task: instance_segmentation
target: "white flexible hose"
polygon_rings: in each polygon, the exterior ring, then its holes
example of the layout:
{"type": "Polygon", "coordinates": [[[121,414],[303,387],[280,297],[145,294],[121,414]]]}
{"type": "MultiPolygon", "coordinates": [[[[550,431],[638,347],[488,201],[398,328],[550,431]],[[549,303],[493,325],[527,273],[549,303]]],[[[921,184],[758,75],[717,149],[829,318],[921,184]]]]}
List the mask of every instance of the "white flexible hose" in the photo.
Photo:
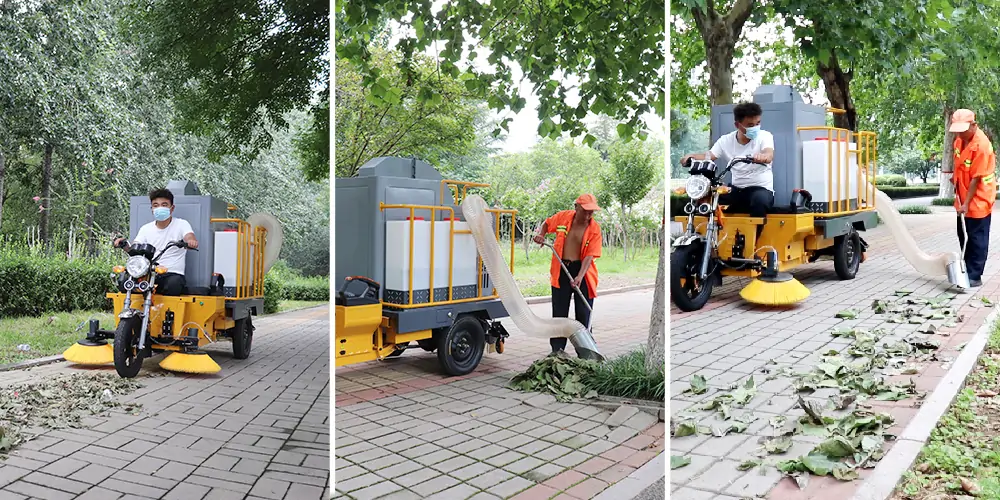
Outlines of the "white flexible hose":
{"type": "MultiPolygon", "coordinates": [[[[904,257],[917,272],[930,276],[948,275],[947,268],[949,264],[960,260],[957,252],[949,252],[930,255],[921,250],[905,225],[891,198],[880,190],[875,189],[876,205],[877,212],[892,234],[901,253],[904,257]]],[[[867,180],[863,180],[865,189],[871,190],[872,186],[867,180]]]]}
{"type": "Polygon", "coordinates": [[[471,194],[466,196],[461,205],[462,211],[473,235],[479,253],[507,312],[519,330],[532,337],[547,338],[567,338],[581,330],[585,330],[585,326],[575,320],[567,318],[540,318],[531,311],[518,288],[497,242],[491,222],[491,217],[485,212],[486,204],[480,196],[471,194]]]}

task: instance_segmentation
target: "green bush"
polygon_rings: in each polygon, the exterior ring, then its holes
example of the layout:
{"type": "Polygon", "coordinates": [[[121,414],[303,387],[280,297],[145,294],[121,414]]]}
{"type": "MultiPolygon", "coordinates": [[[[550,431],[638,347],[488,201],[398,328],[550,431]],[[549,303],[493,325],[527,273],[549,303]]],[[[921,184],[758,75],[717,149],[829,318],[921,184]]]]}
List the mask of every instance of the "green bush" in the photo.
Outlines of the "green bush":
{"type": "Polygon", "coordinates": [[[875,184],[879,187],[883,186],[900,187],[907,187],[907,182],[904,176],[896,174],[889,174],[887,175],[879,175],[875,177],[875,184]]]}
{"type": "Polygon", "coordinates": [[[926,206],[916,205],[909,205],[898,208],[899,214],[930,214],[931,212],[930,208],[926,206]]]}
{"type": "Polygon", "coordinates": [[[583,382],[586,387],[596,390],[599,394],[627,398],[635,398],[653,401],[663,401],[665,394],[665,378],[664,371],[660,370],[653,373],[647,372],[645,368],[645,350],[641,348],[601,364],[593,372],[586,374],[583,378],[583,382]]]}
{"type": "Polygon", "coordinates": [[[113,264],[105,261],[69,260],[59,257],[46,257],[26,252],[7,251],[0,253],[0,317],[36,316],[50,312],[69,312],[79,310],[110,310],[110,302],[104,294],[114,290],[114,282],[110,277],[113,264]]]}
{"type": "Polygon", "coordinates": [[[931,203],[935,206],[954,206],[954,197],[948,197],[946,198],[934,198],[931,203]]]}
{"type": "Polygon", "coordinates": [[[879,190],[883,192],[892,199],[900,199],[918,197],[932,196],[938,194],[939,190],[939,187],[933,186],[909,186],[905,187],[878,187],[879,190]]]}
{"type": "Polygon", "coordinates": [[[294,278],[286,282],[284,288],[284,296],[286,300],[307,301],[329,301],[330,295],[330,288],[329,279],[325,277],[313,277],[309,278],[294,278]]]}
{"type": "Polygon", "coordinates": [[[273,314],[279,311],[281,301],[284,300],[284,285],[279,275],[269,272],[265,277],[264,290],[264,314],[273,314]]]}
{"type": "Polygon", "coordinates": [[[670,194],[669,215],[671,219],[674,217],[685,215],[683,209],[690,199],[687,195],[681,195],[671,192],[670,194]]]}

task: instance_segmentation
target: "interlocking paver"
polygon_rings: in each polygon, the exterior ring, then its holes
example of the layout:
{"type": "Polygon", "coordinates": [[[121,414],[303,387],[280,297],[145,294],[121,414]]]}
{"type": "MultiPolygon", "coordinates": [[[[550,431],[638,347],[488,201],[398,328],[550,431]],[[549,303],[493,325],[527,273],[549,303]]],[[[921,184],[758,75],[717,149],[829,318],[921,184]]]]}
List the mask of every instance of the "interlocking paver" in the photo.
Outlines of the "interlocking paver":
{"type": "MultiPolygon", "coordinates": [[[[0,498],[79,498],[83,499],[156,498],[194,500],[231,498],[326,499],[329,479],[329,308],[323,307],[255,319],[254,351],[248,360],[234,360],[227,342],[206,348],[223,369],[217,376],[187,376],[173,373],[163,377],[138,375],[143,387],[123,400],[141,403],[140,415],[111,412],[105,416],[84,420],[89,428],[49,431],[22,445],[7,462],[0,462],[0,498]]],[[[56,363],[24,371],[5,372],[0,385],[22,383],[66,373],[80,373],[65,363],[56,363]]],[[[162,373],[156,357],[146,362],[144,370],[162,373]]]]}
{"type": "MultiPolygon", "coordinates": [[[[690,492],[692,498],[720,498],[765,495],[779,484],[780,476],[771,467],[763,476],[756,470],[745,473],[735,470],[735,465],[754,454],[758,438],[772,431],[767,423],[771,416],[796,414],[796,403],[787,375],[765,383],[762,369],[768,367],[769,360],[798,372],[811,370],[825,351],[846,349],[850,341],[831,337],[830,332],[838,328],[882,328],[896,341],[915,331],[919,325],[886,323],[886,315],[875,315],[870,306],[874,299],[886,299],[899,289],[910,289],[915,296],[929,297],[952,291],[944,276],[929,277],[917,273],[903,258],[890,232],[884,225],[861,234],[871,246],[855,280],[837,281],[831,262],[823,261],[793,269],[794,276],[811,290],[810,298],[794,308],[772,308],[753,306],[742,301],[737,294],[747,280],[728,279],[722,287],[718,287],[704,310],[684,314],[671,305],[670,358],[670,405],[674,416],[681,412],[698,414],[694,406],[715,396],[713,389],[699,397],[683,393],[694,373],[707,377],[712,388],[723,388],[755,374],[759,393],[747,408],[757,417],[744,434],[723,437],[697,436],[672,439],[669,445],[673,454],[685,454],[692,459],[691,465],[671,471],[673,495],[690,492]],[[845,321],[833,318],[833,312],[846,309],[861,311],[858,319],[845,321]]],[[[942,357],[955,357],[954,345],[962,335],[976,332],[989,309],[972,307],[976,296],[996,298],[1000,289],[997,260],[990,254],[981,288],[957,296],[948,304],[967,319],[942,337],[942,357]]],[[[902,219],[922,250],[930,254],[958,251],[954,213],[937,213],[930,215],[907,215],[902,219]]],[[[921,390],[932,390],[946,370],[934,361],[914,379],[921,390]]],[[[807,453],[816,444],[797,437],[789,456],[807,453]]],[[[835,497],[848,499],[861,481],[839,484],[835,497]]],[[[908,423],[915,409],[895,415],[899,429],[908,423]]],[[[991,249],[1000,246],[1000,234],[991,235],[991,249]]],[[[796,492],[787,498],[805,498],[805,493],[796,492]]]]}

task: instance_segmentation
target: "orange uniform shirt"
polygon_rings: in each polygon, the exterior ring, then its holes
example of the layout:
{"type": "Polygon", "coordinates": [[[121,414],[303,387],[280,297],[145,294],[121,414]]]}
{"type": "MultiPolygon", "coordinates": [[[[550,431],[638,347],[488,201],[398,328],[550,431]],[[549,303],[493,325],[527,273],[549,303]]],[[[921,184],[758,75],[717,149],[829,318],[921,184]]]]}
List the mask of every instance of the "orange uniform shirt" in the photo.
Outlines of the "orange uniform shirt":
{"type": "MultiPolygon", "coordinates": [[[[575,216],[575,210],[565,210],[557,213],[546,219],[546,234],[556,233],[556,238],[553,246],[557,253],[562,257],[565,242],[575,216]]],[[[592,219],[584,233],[580,253],[580,261],[590,255],[597,260],[601,256],[602,244],[602,238],[600,226],[596,220],[592,219]]],[[[598,272],[595,259],[586,271],[584,279],[587,285],[589,298],[595,298],[598,282],[598,272]]],[[[562,271],[560,260],[553,255],[550,267],[551,286],[559,288],[559,277],[562,271]]]]}
{"type": "Polygon", "coordinates": [[[964,144],[959,137],[954,142],[954,157],[955,161],[953,179],[956,189],[957,196],[954,204],[956,209],[960,207],[959,201],[964,202],[972,197],[966,217],[977,219],[983,218],[991,213],[996,199],[997,191],[997,185],[994,174],[995,168],[995,155],[991,142],[980,128],[968,144],[964,144]],[[973,178],[980,179],[975,193],[969,193],[970,184],[973,178]]]}

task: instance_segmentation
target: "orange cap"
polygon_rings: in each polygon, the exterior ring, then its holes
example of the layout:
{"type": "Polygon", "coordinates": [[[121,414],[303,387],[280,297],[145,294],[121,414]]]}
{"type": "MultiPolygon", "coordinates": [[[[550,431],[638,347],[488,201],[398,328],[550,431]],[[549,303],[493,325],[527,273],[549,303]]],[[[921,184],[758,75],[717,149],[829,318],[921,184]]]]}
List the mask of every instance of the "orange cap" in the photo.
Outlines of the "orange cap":
{"type": "Polygon", "coordinates": [[[975,123],[975,114],[973,111],[966,109],[958,109],[953,114],[951,120],[951,124],[949,128],[949,132],[958,133],[965,132],[970,128],[971,124],[975,123]]]}
{"type": "Polygon", "coordinates": [[[575,203],[580,205],[584,210],[593,211],[600,211],[601,209],[598,205],[595,197],[592,194],[586,193],[579,196],[575,201],[575,203]]]}

